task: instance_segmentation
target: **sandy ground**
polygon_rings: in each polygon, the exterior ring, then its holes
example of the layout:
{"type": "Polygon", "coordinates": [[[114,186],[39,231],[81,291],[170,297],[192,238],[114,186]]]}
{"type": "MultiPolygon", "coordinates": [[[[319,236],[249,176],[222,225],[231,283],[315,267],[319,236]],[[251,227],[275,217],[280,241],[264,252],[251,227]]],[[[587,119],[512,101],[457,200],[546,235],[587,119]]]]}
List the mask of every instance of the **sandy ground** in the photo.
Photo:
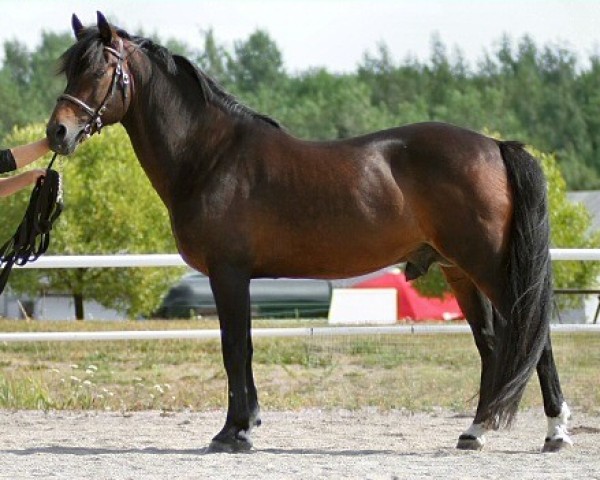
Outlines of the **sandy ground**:
{"type": "Polygon", "coordinates": [[[223,412],[162,414],[154,411],[124,415],[110,412],[73,412],[0,411],[2,430],[0,437],[0,478],[21,479],[229,479],[233,478],[288,479],[406,479],[430,478],[443,479],[600,479],[600,417],[574,412],[571,427],[576,447],[554,454],[539,453],[545,430],[545,420],[541,412],[522,412],[512,430],[492,433],[484,450],[480,452],[457,451],[454,447],[458,435],[471,420],[442,410],[425,414],[412,414],[397,411],[384,413],[365,409],[357,411],[336,410],[332,411],[308,410],[296,412],[263,412],[263,425],[254,433],[255,450],[244,454],[206,454],[203,450],[224,420],[223,412]]]}

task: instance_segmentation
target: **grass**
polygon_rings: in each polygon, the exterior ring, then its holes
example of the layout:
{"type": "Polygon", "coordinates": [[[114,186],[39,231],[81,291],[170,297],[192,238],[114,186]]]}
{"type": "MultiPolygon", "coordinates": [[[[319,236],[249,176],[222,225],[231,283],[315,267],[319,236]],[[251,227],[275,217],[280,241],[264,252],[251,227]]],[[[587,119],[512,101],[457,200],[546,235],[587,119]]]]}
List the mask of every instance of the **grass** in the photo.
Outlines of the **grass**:
{"type": "MultiPolygon", "coordinates": [[[[402,408],[417,411],[441,406],[461,412],[472,410],[476,404],[479,374],[479,360],[471,335],[371,335],[362,337],[328,337],[269,339],[255,339],[254,370],[262,406],[268,409],[320,408],[373,406],[381,409],[402,408]]],[[[185,409],[200,410],[223,408],[226,404],[226,380],[218,341],[177,340],[135,341],[0,343],[0,409],[99,409],[125,411],[148,409],[177,410],[185,409]]],[[[553,335],[554,349],[566,397],[570,404],[589,411],[597,411],[600,401],[600,335],[578,333],[553,335]]],[[[2,331],[118,330],[151,329],[218,328],[215,321],[154,322],[31,322],[0,320],[2,331]]],[[[542,403],[536,378],[528,386],[522,405],[541,407],[542,403]]],[[[307,323],[281,321],[273,322],[256,322],[257,327],[306,325],[307,323]]]]}

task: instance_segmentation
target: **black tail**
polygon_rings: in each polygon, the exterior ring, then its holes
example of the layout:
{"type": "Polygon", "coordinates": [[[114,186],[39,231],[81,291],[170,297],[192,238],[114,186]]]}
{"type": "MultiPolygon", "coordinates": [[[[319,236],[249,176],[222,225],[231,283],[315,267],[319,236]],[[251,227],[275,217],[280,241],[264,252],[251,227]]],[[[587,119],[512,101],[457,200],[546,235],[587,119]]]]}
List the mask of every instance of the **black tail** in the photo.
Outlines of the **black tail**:
{"type": "Polygon", "coordinates": [[[499,146],[506,168],[513,199],[513,215],[507,267],[507,282],[503,304],[494,314],[497,343],[494,393],[487,417],[489,425],[496,428],[502,425],[510,425],[515,415],[525,388],[539,360],[548,335],[552,301],[552,289],[551,266],[549,250],[550,238],[546,185],[545,177],[537,160],[525,151],[522,144],[515,142],[499,142],[499,146]]]}

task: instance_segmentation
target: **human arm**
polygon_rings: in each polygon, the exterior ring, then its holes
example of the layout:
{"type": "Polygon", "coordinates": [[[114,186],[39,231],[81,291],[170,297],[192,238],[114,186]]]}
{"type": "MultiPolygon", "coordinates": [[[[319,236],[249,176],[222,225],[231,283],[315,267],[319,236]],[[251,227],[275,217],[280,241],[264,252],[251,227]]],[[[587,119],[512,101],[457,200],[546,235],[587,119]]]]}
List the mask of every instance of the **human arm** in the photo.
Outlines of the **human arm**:
{"type": "Polygon", "coordinates": [[[15,160],[17,170],[31,163],[46,154],[49,150],[48,140],[44,138],[37,141],[27,144],[11,148],[12,153],[15,160]]]}
{"type": "Polygon", "coordinates": [[[45,175],[46,170],[42,169],[37,169],[28,171],[6,178],[0,179],[0,197],[7,197],[25,188],[30,185],[35,184],[38,178],[45,175]]]}

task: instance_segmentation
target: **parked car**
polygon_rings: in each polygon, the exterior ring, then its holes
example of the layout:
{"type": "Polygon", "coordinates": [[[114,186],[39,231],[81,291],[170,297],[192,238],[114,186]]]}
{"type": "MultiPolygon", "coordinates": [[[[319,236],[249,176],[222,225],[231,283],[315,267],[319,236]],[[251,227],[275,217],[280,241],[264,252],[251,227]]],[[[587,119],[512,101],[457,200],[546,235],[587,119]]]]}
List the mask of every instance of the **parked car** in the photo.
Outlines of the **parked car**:
{"type": "MultiPolygon", "coordinates": [[[[332,288],[331,282],[324,280],[294,279],[283,278],[279,279],[255,279],[251,281],[250,290],[252,316],[266,318],[309,318],[324,317],[328,315],[331,298],[332,288]]],[[[161,318],[189,318],[197,316],[207,316],[216,315],[216,306],[210,286],[208,277],[198,273],[192,273],[184,276],[179,282],[169,289],[154,316],[161,318]]]]}

